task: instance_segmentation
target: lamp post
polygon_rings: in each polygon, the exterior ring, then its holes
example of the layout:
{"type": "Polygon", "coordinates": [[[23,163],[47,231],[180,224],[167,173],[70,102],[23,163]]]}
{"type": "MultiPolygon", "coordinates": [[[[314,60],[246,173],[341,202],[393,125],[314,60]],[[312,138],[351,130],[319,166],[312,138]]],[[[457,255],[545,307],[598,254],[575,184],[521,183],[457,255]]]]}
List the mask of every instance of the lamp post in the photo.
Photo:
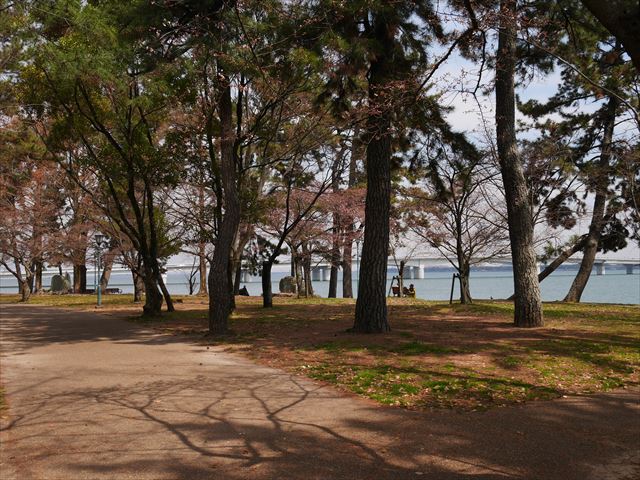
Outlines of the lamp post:
{"type": "Polygon", "coordinates": [[[100,279],[101,271],[101,263],[102,259],[101,252],[103,246],[103,242],[105,242],[105,236],[101,234],[95,234],[96,254],[96,269],[97,267],[96,286],[95,284],[97,295],[97,306],[100,307],[102,302],[101,293],[101,277],[100,279]]]}

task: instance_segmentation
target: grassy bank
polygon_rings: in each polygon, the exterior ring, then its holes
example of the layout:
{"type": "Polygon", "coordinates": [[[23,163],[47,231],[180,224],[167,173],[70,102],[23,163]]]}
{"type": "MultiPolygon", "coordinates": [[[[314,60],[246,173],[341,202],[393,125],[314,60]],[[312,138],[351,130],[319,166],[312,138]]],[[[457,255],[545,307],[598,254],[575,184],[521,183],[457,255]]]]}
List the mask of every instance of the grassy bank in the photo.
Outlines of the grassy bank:
{"type": "MultiPolygon", "coordinates": [[[[261,362],[332,384],[340,388],[385,404],[416,408],[432,408],[479,409],[571,394],[590,393],[637,385],[640,378],[640,308],[633,306],[584,304],[572,305],[553,303],[545,305],[547,325],[539,329],[517,329],[511,326],[512,305],[502,302],[482,302],[468,306],[413,300],[390,300],[390,320],[393,331],[386,335],[359,335],[345,332],[352,322],[354,302],[350,300],[311,300],[277,299],[274,309],[262,310],[258,299],[242,299],[231,322],[234,335],[217,342],[232,351],[242,352],[261,362]]],[[[202,333],[206,332],[206,312],[191,309],[159,324],[158,328],[173,332],[202,333]]]]}
{"type": "MultiPolygon", "coordinates": [[[[46,293],[46,294],[31,295],[29,299],[26,303],[29,305],[38,305],[55,307],[74,308],[94,308],[97,303],[97,296],[94,294],[76,294],[54,295],[46,293]]],[[[142,309],[142,303],[133,303],[133,294],[111,294],[102,296],[102,306],[107,309],[117,307],[128,307],[132,309],[142,309]]],[[[0,304],[20,304],[20,296],[16,294],[2,294],[0,297],[0,304]]],[[[183,302],[188,296],[178,296],[171,297],[178,302],[183,302]]],[[[190,302],[195,303],[201,301],[192,296],[190,302]]]]}
{"type": "MultiPolygon", "coordinates": [[[[238,307],[230,323],[233,334],[217,340],[205,340],[251,357],[260,362],[332,384],[339,388],[386,404],[418,409],[433,408],[480,409],[566,395],[597,392],[626,387],[638,387],[640,379],[640,308],[636,306],[545,303],[546,327],[536,329],[517,329],[511,326],[512,304],[505,302],[479,302],[468,306],[408,299],[390,299],[389,313],[392,332],[384,335],[351,334],[345,331],[352,325],[355,302],[351,300],[276,298],[274,308],[262,309],[260,298],[238,298],[238,307]]],[[[155,328],[175,334],[201,334],[206,332],[206,298],[178,297],[177,311],[154,323],[155,328]]],[[[34,296],[28,303],[77,308],[94,308],[95,296],[66,295],[62,296],[34,296]]],[[[131,295],[113,295],[104,297],[104,310],[140,311],[141,305],[133,305],[131,295]]]]}

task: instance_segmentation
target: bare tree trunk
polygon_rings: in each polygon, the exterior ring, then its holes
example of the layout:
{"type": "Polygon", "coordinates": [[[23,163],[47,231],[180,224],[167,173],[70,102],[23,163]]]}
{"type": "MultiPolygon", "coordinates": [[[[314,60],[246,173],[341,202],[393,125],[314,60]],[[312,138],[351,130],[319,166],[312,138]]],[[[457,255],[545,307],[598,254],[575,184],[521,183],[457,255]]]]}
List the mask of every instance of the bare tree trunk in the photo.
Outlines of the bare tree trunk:
{"type": "Polygon", "coordinates": [[[576,253],[582,250],[586,244],[587,236],[583,237],[571,247],[563,251],[548,265],[539,273],[538,277],[539,283],[551,274],[560,266],[567,260],[576,253]]]}
{"type": "Polygon", "coordinates": [[[583,250],[583,257],[577,274],[564,300],[566,302],[579,302],[590,276],[599,246],[603,227],[608,194],[610,161],[612,152],[612,146],[618,102],[614,97],[610,97],[608,103],[601,149],[598,167],[592,179],[597,187],[591,221],[583,250]]]}
{"type": "Polygon", "coordinates": [[[106,255],[104,261],[103,272],[102,270],[101,276],[99,280],[101,291],[105,292],[108,287],[109,282],[111,273],[113,267],[114,259],[113,255],[106,255]]]}
{"type": "Polygon", "coordinates": [[[86,293],[87,271],[86,264],[73,264],[73,283],[74,281],[73,289],[74,293],[82,294],[86,293]]]}
{"type": "Polygon", "coordinates": [[[225,84],[218,103],[218,109],[221,127],[220,150],[221,165],[220,169],[223,187],[223,196],[224,214],[220,225],[208,279],[208,283],[210,299],[209,306],[209,330],[210,334],[224,333],[228,332],[228,320],[235,306],[232,277],[232,247],[238,231],[240,220],[240,204],[237,189],[237,180],[235,154],[234,150],[235,136],[232,123],[231,85],[221,69],[219,75],[225,84]]]}
{"type": "Polygon", "coordinates": [[[143,276],[135,270],[132,270],[133,283],[134,289],[134,303],[138,303],[142,301],[142,296],[145,292],[145,286],[143,276]]]}
{"type": "Polygon", "coordinates": [[[386,299],[386,284],[389,241],[389,222],[391,191],[391,115],[386,104],[389,77],[394,69],[393,52],[396,41],[395,37],[396,25],[390,24],[384,16],[380,14],[373,21],[373,36],[381,46],[381,51],[371,60],[369,72],[369,89],[368,96],[370,112],[367,121],[367,133],[366,166],[367,188],[365,211],[365,226],[363,247],[360,268],[361,278],[367,280],[359,282],[354,324],[352,328],[353,332],[380,333],[390,331],[386,299]]]}
{"type": "Polygon", "coordinates": [[[207,266],[206,251],[204,242],[199,243],[199,252],[198,250],[199,258],[199,289],[197,295],[200,296],[204,296],[208,295],[207,282],[207,266]]]}
{"type": "Polygon", "coordinates": [[[153,317],[160,316],[163,302],[163,297],[158,288],[158,281],[150,264],[150,259],[146,258],[143,261],[143,277],[145,293],[145,303],[143,307],[143,315],[153,317]]]}
{"type": "MultiPolygon", "coordinates": [[[[352,269],[353,233],[355,229],[353,218],[347,218],[344,222],[344,233],[342,261],[343,279],[343,298],[353,298],[353,278],[352,269]]],[[[349,188],[354,187],[357,182],[357,161],[360,155],[360,148],[359,129],[357,123],[353,133],[351,153],[349,168],[349,177],[348,182],[349,188]]]]}
{"type": "Polygon", "coordinates": [[[235,276],[233,292],[234,296],[239,295],[242,272],[242,260],[245,247],[253,235],[254,227],[246,226],[240,229],[238,234],[236,236],[235,244],[232,252],[233,270],[235,276]]]}
{"type": "Polygon", "coordinates": [[[42,277],[43,271],[43,261],[39,260],[35,262],[35,267],[34,290],[34,294],[41,294],[43,291],[42,277]]]}
{"type": "Polygon", "coordinates": [[[176,311],[174,305],[167,287],[166,286],[162,274],[158,271],[153,273],[156,275],[158,285],[167,304],[167,311],[170,312],[176,311]]]}
{"type": "Polygon", "coordinates": [[[353,280],[352,269],[352,241],[350,237],[344,243],[342,263],[343,277],[343,298],[353,298],[353,288],[352,284],[353,280]]]}
{"type": "Polygon", "coordinates": [[[460,289],[460,300],[461,304],[472,304],[472,298],[470,292],[470,268],[468,262],[463,261],[460,265],[459,275],[460,289]]]}
{"type": "Polygon", "coordinates": [[[21,302],[27,302],[31,296],[32,290],[31,288],[32,276],[25,276],[23,280],[19,283],[19,289],[21,296],[21,302]]]}
{"type": "Polygon", "coordinates": [[[512,255],[514,282],[514,325],[520,327],[535,327],[544,325],[540,290],[537,275],[537,264],[533,241],[533,224],[532,213],[529,197],[529,191],[517,151],[515,128],[515,95],[514,84],[516,57],[517,14],[515,0],[500,0],[500,27],[496,65],[495,85],[496,91],[496,128],[498,153],[505,190],[512,255]]]}
{"type": "Polygon", "coordinates": [[[272,263],[268,261],[263,264],[262,269],[262,277],[261,275],[263,298],[263,308],[269,308],[273,306],[273,297],[271,277],[272,263]]]}
{"type": "Polygon", "coordinates": [[[328,298],[336,298],[337,296],[338,274],[338,270],[340,262],[340,257],[338,235],[338,229],[334,226],[334,235],[331,256],[330,278],[329,283],[328,298]]]}
{"type": "Polygon", "coordinates": [[[305,297],[313,297],[314,293],[312,279],[311,257],[311,253],[307,247],[307,244],[303,242],[302,245],[302,252],[303,256],[302,260],[302,264],[304,275],[304,279],[305,297]]]}
{"type": "Polygon", "coordinates": [[[305,297],[313,297],[314,295],[313,284],[312,280],[311,267],[311,262],[308,258],[303,261],[303,272],[305,297]]]}
{"type": "Polygon", "coordinates": [[[462,228],[462,222],[460,217],[456,215],[456,253],[458,265],[458,270],[460,289],[460,300],[461,304],[468,304],[472,303],[470,292],[470,269],[469,260],[465,255],[463,245],[462,228]]]}
{"type": "MultiPolygon", "coordinates": [[[[333,211],[332,240],[332,245],[330,259],[330,278],[329,283],[328,298],[337,298],[338,275],[338,271],[340,263],[340,226],[341,220],[338,211],[333,211]]],[[[339,192],[340,174],[339,170],[341,161],[337,161],[333,166],[332,171],[332,188],[333,192],[339,192]]],[[[339,159],[342,157],[344,149],[342,147],[339,159]]]]}
{"type": "Polygon", "coordinates": [[[241,279],[242,279],[242,266],[240,262],[239,262],[235,268],[235,273],[234,286],[233,291],[234,295],[239,295],[241,279]]]}
{"type": "Polygon", "coordinates": [[[399,281],[398,281],[400,292],[400,297],[404,297],[404,279],[405,261],[401,259],[399,269],[399,281]]]}
{"type": "Polygon", "coordinates": [[[305,296],[303,297],[308,297],[308,295],[304,278],[302,260],[296,255],[295,264],[295,270],[294,275],[296,282],[296,286],[298,293],[298,297],[305,296]]]}

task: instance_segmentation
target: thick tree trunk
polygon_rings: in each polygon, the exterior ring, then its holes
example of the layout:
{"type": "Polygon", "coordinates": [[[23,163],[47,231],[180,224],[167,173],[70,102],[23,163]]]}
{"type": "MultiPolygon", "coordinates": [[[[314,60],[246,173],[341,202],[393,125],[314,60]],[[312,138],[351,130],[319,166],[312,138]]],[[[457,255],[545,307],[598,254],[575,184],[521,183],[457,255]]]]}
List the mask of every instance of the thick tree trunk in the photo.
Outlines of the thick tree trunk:
{"type": "Polygon", "coordinates": [[[132,270],[132,275],[134,290],[134,303],[138,303],[142,301],[142,296],[145,292],[145,286],[143,276],[135,270],[132,270]]]}
{"type": "Polygon", "coordinates": [[[330,277],[329,283],[328,298],[336,298],[337,296],[338,274],[339,254],[337,238],[334,242],[334,252],[332,252],[331,260],[330,277]]]}
{"type": "Polygon", "coordinates": [[[472,303],[470,292],[470,268],[469,259],[465,256],[462,233],[463,229],[462,225],[462,221],[460,217],[456,215],[456,253],[458,265],[458,270],[460,290],[460,300],[461,304],[468,304],[472,303]]]}
{"type": "Polygon", "coordinates": [[[74,281],[73,289],[74,293],[82,294],[86,293],[87,271],[86,264],[74,264],[73,269],[73,283],[74,281]]]}
{"type": "Polygon", "coordinates": [[[263,308],[269,308],[273,306],[273,296],[271,279],[272,263],[267,261],[263,264],[262,269],[262,277],[261,275],[263,298],[263,308]]]}
{"type": "Polygon", "coordinates": [[[496,127],[498,154],[505,191],[512,256],[514,280],[514,325],[520,327],[535,327],[543,325],[542,303],[537,275],[537,264],[533,241],[533,221],[528,188],[517,150],[515,128],[515,97],[514,84],[516,57],[517,12],[515,0],[500,0],[500,27],[496,65],[495,85],[496,91],[496,127]]]}
{"type": "Polygon", "coordinates": [[[197,295],[200,296],[204,296],[208,295],[207,282],[207,264],[205,244],[201,242],[199,245],[199,289],[197,295]]]}
{"type": "Polygon", "coordinates": [[[31,290],[32,276],[27,276],[19,283],[19,289],[21,297],[21,302],[27,302],[30,298],[32,291],[31,290]]]}
{"type": "Polygon", "coordinates": [[[43,273],[43,262],[39,260],[35,262],[35,266],[34,287],[34,294],[39,294],[43,293],[42,275],[43,273]]]}
{"type": "Polygon", "coordinates": [[[577,274],[564,300],[566,302],[579,302],[590,277],[599,246],[603,228],[605,223],[604,219],[608,194],[610,161],[612,152],[612,146],[618,103],[617,99],[610,97],[607,107],[600,157],[597,169],[592,180],[596,186],[596,192],[590,225],[583,250],[583,257],[577,274]]]}
{"type": "Polygon", "coordinates": [[[218,105],[218,110],[221,128],[220,149],[220,157],[221,161],[220,170],[223,188],[224,215],[220,225],[210,270],[208,283],[210,299],[209,306],[209,330],[210,334],[226,333],[228,329],[228,320],[235,306],[235,302],[233,294],[232,268],[232,249],[238,231],[240,220],[240,204],[237,189],[237,179],[234,146],[235,136],[232,123],[232,112],[231,87],[227,78],[220,71],[220,75],[226,84],[221,94],[218,105]]]}
{"type": "Polygon", "coordinates": [[[311,269],[311,261],[309,258],[305,258],[303,262],[303,272],[305,297],[313,297],[314,293],[311,269]]]}
{"type": "Polygon", "coordinates": [[[391,150],[390,113],[386,104],[389,78],[394,68],[392,54],[395,43],[395,34],[396,26],[388,23],[383,15],[374,19],[374,37],[382,47],[382,51],[371,60],[369,75],[369,91],[368,96],[370,112],[367,122],[366,172],[367,184],[364,239],[360,269],[360,276],[364,281],[359,282],[354,324],[352,328],[353,332],[380,333],[390,331],[386,300],[386,284],[389,241],[389,221],[391,190],[391,150]]]}
{"type": "Polygon", "coordinates": [[[163,302],[163,297],[158,288],[158,281],[151,265],[152,262],[150,258],[144,258],[143,263],[143,277],[145,292],[145,303],[143,307],[143,315],[153,317],[160,316],[163,302]]]}
{"type": "Polygon", "coordinates": [[[167,311],[170,312],[176,311],[171,297],[167,287],[161,274],[159,270],[159,266],[156,266],[157,270],[153,270],[156,277],[158,286],[159,286],[163,296],[167,304],[167,311]]]}
{"type": "Polygon", "coordinates": [[[294,276],[296,283],[297,292],[299,297],[303,296],[306,297],[308,296],[305,283],[303,271],[303,265],[301,259],[298,257],[296,257],[295,262],[295,267],[294,276]]]}
{"type": "Polygon", "coordinates": [[[353,280],[352,269],[352,241],[350,237],[344,243],[342,263],[342,269],[343,273],[342,282],[343,294],[343,298],[353,298],[353,288],[352,284],[353,280]]]}
{"type": "Polygon", "coordinates": [[[472,304],[472,298],[470,292],[470,268],[467,262],[463,261],[460,265],[459,273],[460,293],[460,304],[472,304]]]}

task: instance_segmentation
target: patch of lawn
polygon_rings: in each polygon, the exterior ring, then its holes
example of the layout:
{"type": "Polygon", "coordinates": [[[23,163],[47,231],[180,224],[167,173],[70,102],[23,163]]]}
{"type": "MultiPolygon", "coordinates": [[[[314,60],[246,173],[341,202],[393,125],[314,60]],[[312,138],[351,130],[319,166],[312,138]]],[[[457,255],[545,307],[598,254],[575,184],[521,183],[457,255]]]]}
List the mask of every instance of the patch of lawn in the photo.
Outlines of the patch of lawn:
{"type": "MultiPolygon", "coordinates": [[[[561,319],[565,318],[580,319],[588,319],[599,320],[607,322],[614,321],[621,321],[640,322],[640,308],[635,305],[620,305],[600,304],[578,303],[546,302],[543,304],[544,316],[548,319],[561,319]]],[[[488,314],[510,316],[513,314],[513,306],[512,302],[500,301],[481,301],[469,305],[453,304],[454,305],[436,306],[440,308],[449,308],[456,313],[488,314]]]]}
{"type": "Polygon", "coordinates": [[[458,353],[462,353],[460,349],[435,344],[431,344],[418,341],[403,343],[390,349],[390,351],[398,354],[411,356],[416,355],[430,354],[441,355],[458,353]]]}
{"type": "MultiPolygon", "coordinates": [[[[237,298],[237,308],[229,322],[234,335],[207,338],[207,342],[253,357],[256,361],[302,374],[387,405],[395,405],[410,408],[429,408],[478,409],[574,394],[597,392],[640,384],[640,333],[637,322],[640,310],[631,306],[545,304],[546,327],[531,329],[514,328],[511,321],[512,305],[507,302],[478,302],[471,305],[450,305],[446,303],[399,299],[390,299],[389,319],[393,331],[383,335],[348,334],[347,329],[353,325],[354,300],[274,298],[274,308],[262,309],[260,298],[237,298]]],[[[164,331],[187,332],[207,332],[206,305],[197,307],[186,300],[175,313],[163,316],[157,327],[164,331]]]]}
{"type": "MultiPolygon", "coordinates": [[[[26,303],[28,305],[37,305],[57,307],[82,307],[89,308],[95,306],[97,303],[96,295],[84,294],[69,294],[63,295],[39,294],[37,295],[31,295],[29,299],[26,303]]],[[[116,295],[104,295],[102,298],[102,303],[105,307],[117,305],[129,305],[134,306],[133,295],[122,294],[116,295]]],[[[20,295],[0,295],[0,303],[6,304],[9,303],[20,303],[20,295]]]]}
{"type": "Polygon", "coordinates": [[[491,377],[481,376],[468,371],[458,371],[454,374],[436,370],[426,370],[413,368],[408,370],[390,365],[381,365],[372,367],[324,363],[316,365],[306,365],[298,371],[312,378],[334,384],[387,405],[393,405],[414,408],[438,407],[465,410],[485,409],[494,406],[511,404],[534,400],[558,398],[561,394],[560,390],[503,377],[491,377]]]}

